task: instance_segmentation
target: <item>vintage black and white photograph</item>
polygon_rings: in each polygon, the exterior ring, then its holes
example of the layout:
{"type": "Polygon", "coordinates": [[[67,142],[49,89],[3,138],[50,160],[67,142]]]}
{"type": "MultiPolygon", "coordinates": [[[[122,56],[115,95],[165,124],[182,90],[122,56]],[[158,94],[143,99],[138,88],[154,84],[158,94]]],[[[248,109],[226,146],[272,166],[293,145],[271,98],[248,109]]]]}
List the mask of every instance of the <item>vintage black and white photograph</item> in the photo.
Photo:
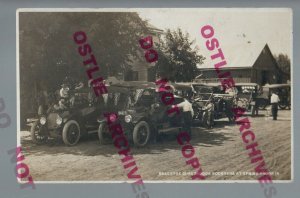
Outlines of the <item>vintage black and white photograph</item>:
{"type": "Polygon", "coordinates": [[[292,84],[292,9],[282,8],[168,8],[100,9],[17,9],[17,68],[18,122],[17,141],[25,157],[24,161],[30,169],[30,173],[36,183],[41,182],[98,182],[102,183],[143,181],[148,182],[255,182],[260,181],[289,182],[293,181],[293,154],[292,150],[293,134],[291,127],[293,119],[292,84]]]}

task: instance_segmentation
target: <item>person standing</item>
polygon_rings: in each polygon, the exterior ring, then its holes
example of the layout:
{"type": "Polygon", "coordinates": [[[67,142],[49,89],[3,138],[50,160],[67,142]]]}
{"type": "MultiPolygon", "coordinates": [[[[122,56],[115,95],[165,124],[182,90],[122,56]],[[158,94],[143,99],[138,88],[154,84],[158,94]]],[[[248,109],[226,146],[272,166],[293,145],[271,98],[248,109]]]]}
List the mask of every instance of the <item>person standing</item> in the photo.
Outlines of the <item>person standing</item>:
{"type": "Polygon", "coordinates": [[[251,99],[252,101],[250,102],[251,108],[251,115],[254,116],[258,116],[259,103],[257,99],[257,93],[255,93],[254,90],[251,94],[251,99]]]}
{"type": "Polygon", "coordinates": [[[206,122],[207,128],[210,128],[208,129],[212,128],[212,127],[214,124],[214,107],[213,98],[211,98],[213,97],[209,98],[208,104],[205,106],[204,110],[205,110],[207,114],[207,118],[206,122]]]}
{"type": "MultiPolygon", "coordinates": [[[[184,98],[184,101],[178,104],[177,103],[177,107],[181,108],[183,112],[182,111],[183,119],[183,130],[187,132],[190,136],[191,138],[191,127],[194,113],[193,110],[192,105],[188,100],[184,98]]],[[[174,106],[173,104],[172,109],[174,106]]]]}
{"type": "Polygon", "coordinates": [[[272,92],[271,98],[272,112],[273,120],[277,120],[278,106],[278,104],[280,100],[278,95],[274,92],[272,92]]]}
{"type": "Polygon", "coordinates": [[[258,99],[253,99],[253,100],[250,105],[251,105],[251,115],[254,116],[258,116],[259,104],[257,100],[258,99]]]}

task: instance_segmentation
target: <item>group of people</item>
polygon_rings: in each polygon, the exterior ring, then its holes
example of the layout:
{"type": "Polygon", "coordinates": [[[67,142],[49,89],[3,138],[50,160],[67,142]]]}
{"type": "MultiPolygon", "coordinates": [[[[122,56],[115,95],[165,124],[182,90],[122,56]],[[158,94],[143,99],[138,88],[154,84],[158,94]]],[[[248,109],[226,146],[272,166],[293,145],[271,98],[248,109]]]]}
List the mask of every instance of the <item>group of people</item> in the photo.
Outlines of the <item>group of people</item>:
{"type": "Polygon", "coordinates": [[[56,110],[63,110],[71,107],[74,105],[75,99],[74,92],[76,90],[82,89],[85,85],[81,82],[76,82],[76,83],[67,77],[63,80],[63,81],[59,90],[52,94],[48,92],[45,90],[41,90],[38,96],[38,107],[39,105],[38,111],[38,115],[41,115],[46,113],[50,108],[54,108],[56,110]]]}
{"type": "MultiPolygon", "coordinates": [[[[84,83],[71,81],[67,76],[63,82],[59,91],[55,94],[58,95],[58,100],[51,105],[57,110],[61,109],[62,110],[69,108],[74,106],[75,98],[74,94],[75,90],[79,90],[84,87],[84,83]]],[[[191,121],[194,115],[194,111],[191,102],[184,98],[184,101],[177,105],[182,111],[182,115],[184,123],[184,128],[190,132],[191,121]]],[[[212,128],[214,121],[214,115],[215,105],[213,99],[215,98],[210,97],[203,109],[205,113],[205,118],[206,124],[208,128],[212,128]]],[[[40,115],[45,113],[45,111],[51,102],[47,102],[47,98],[49,98],[49,95],[43,91],[40,93],[38,114],[40,115]]],[[[278,95],[273,91],[271,97],[270,101],[272,109],[273,120],[277,120],[278,108],[278,104],[280,100],[278,95]]],[[[124,100],[118,95],[120,97],[113,97],[113,99],[108,95],[103,95],[103,103],[108,105],[109,101],[116,103],[120,99],[124,100]]],[[[258,115],[258,109],[259,105],[257,101],[254,100],[251,106],[252,115],[258,115]]],[[[135,94],[130,98],[130,103],[133,103],[137,101],[141,91],[137,90],[135,94]]],[[[172,90],[175,92],[177,90],[172,90]]]]}

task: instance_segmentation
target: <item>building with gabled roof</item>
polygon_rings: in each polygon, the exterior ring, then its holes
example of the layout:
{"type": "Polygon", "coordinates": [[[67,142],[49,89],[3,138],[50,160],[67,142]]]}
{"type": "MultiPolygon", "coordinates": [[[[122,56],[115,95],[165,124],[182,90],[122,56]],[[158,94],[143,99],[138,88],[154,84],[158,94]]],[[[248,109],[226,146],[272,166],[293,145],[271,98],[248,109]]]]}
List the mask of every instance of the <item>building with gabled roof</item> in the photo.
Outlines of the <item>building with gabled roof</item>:
{"type": "MultiPolygon", "coordinates": [[[[273,55],[272,54],[268,44],[261,45],[253,44],[249,41],[245,44],[234,46],[226,51],[224,49],[223,53],[228,64],[220,69],[222,73],[225,72],[230,71],[231,75],[236,83],[256,83],[260,85],[280,83],[284,83],[287,79],[284,73],[281,72],[273,55]]],[[[211,61],[207,61],[206,65],[199,67],[200,74],[196,80],[198,82],[220,82],[216,72],[214,68],[214,63],[211,61]]]]}

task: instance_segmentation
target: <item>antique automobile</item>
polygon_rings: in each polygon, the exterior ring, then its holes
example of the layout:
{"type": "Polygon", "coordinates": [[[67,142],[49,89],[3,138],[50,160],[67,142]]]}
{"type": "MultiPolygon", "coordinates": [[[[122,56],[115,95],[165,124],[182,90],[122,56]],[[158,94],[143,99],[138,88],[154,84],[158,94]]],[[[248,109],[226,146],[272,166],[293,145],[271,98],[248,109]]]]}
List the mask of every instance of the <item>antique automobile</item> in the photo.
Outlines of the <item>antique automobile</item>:
{"type": "MultiPolygon", "coordinates": [[[[121,85],[111,85],[114,86],[118,86],[128,90],[122,94],[128,94],[130,103],[128,108],[119,108],[117,112],[118,116],[118,119],[129,142],[132,142],[135,146],[140,147],[146,146],[150,139],[157,138],[160,133],[167,133],[175,130],[177,131],[182,127],[181,120],[181,116],[175,116],[176,113],[169,117],[166,111],[171,107],[166,105],[162,103],[160,99],[160,95],[157,91],[154,83],[141,83],[140,81],[138,85],[132,82],[128,82],[121,85]]],[[[100,142],[101,144],[112,142],[111,136],[110,136],[107,124],[107,119],[99,120],[100,124],[98,133],[100,142]]],[[[174,96],[174,105],[183,102],[184,98],[178,96],[174,96]]]]}
{"type": "Polygon", "coordinates": [[[103,101],[99,101],[104,98],[95,98],[90,88],[82,88],[84,89],[77,90],[72,93],[69,100],[73,99],[73,104],[68,105],[66,108],[59,108],[58,103],[60,102],[54,102],[57,104],[51,104],[48,110],[43,113],[36,122],[34,122],[31,128],[31,137],[33,142],[37,144],[46,143],[49,138],[62,138],[63,142],[68,146],[72,146],[76,145],[81,137],[90,133],[97,132],[98,126],[97,118],[103,111],[103,101]]]}
{"type": "Polygon", "coordinates": [[[255,105],[256,102],[258,107],[258,108],[262,110],[263,109],[268,105],[268,102],[262,93],[261,87],[258,84],[254,83],[237,83],[235,84],[236,100],[236,106],[241,107],[247,110],[247,111],[251,109],[251,106],[255,105]]]}
{"type": "Polygon", "coordinates": [[[214,108],[213,109],[212,116],[213,114],[213,120],[215,120],[228,117],[229,121],[229,122],[233,122],[234,118],[233,114],[231,110],[233,106],[234,102],[234,98],[232,94],[226,93],[222,90],[221,86],[217,83],[192,83],[192,87],[194,91],[194,94],[192,102],[193,102],[194,116],[194,120],[199,120],[201,124],[202,124],[208,127],[213,124],[213,122],[209,122],[208,113],[208,107],[209,103],[213,103],[214,108]]]}
{"type": "Polygon", "coordinates": [[[185,98],[191,102],[192,102],[192,98],[194,94],[194,90],[191,84],[192,83],[170,83],[170,86],[172,86],[174,90],[175,94],[176,95],[180,96],[184,98],[185,98]]]}
{"type": "Polygon", "coordinates": [[[273,91],[277,92],[279,97],[280,101],[278,105],[280,109],[286,109],[286,108],[290,109],[291,103],[291,88],[290,84],[268,84],[264,86],[263,85],[263,89],[262,94],[267,104],[271,103],[270,102],[271,92],[273,91]]]}

